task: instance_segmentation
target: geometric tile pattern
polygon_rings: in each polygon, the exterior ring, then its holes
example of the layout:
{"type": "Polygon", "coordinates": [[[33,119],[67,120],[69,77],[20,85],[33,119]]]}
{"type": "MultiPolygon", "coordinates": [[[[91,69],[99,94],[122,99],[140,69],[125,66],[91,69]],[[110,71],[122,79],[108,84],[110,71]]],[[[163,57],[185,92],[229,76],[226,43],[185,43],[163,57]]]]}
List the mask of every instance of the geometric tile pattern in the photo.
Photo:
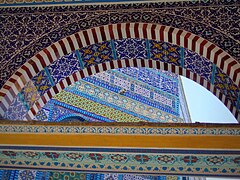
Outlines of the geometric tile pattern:
{"type": "Polygon", "coordinates": [[[45,70],[40,71],[35,77],[32,78],[33,85],[34,84],[38,91],[41,97],[45,92],[47,92],[52,86],[52,85],[49,79],[45,70]]]}
{"type": "Polygon", "coordinates": [[[147,58],[146,45],[145,40],[139,39],[123,39],[121,40],[117,40],[114,42],[117,55],[118,59],[130,59],[134,58],[139,59],[145,59],[147,58]]]}
{"type": "Polygon", "coordinates": [[[37,171],[25,170],[20,170],[18,173],[18,180],[31,180],[36,178],[36,175],[37,171]]]}
{"type": "Polygon", "coordinates": [[[164,42],[151,40],[150,43],[150,58],[154,60],[159,60],[165,62],[166,62],[179,66],[181,65],[181,50],[179,46],[164,42]]]}
{"type": "Polygon", "coordinates": [[[74,84],[74,86],[69,87],[66,91],[88,99],[94,102],[97,102],[112,108],[120,110],[125,113],[130,114],[134,116],[139,117],[144,120],[152,122],[182,122],[184,121],[180,118],[175,117],[170,114],[175,114],[173,113],[166,113],[166,110],[161,108],[152,106],[152,104],[149,104],[145,101],[136,101],[133,97],[129,97],[124,94],[125,95],[120,95],[117,93],[111,91],[106,88],[102,88],[99,86],[86,82],[82,81],[78,81],[78,82],[74,84]]]}
{"type": "MultiPolygon", "coordinates": [[[[93,76],[90,76],[86,78],[83,78],[83,80],[102,88],[109,90],[108,94],[114,94],[113,97],[120,97],[123,95],[116,95],[116,93],[120,93],[121,89],[125,89],[127,91],[123,94],[129,101],[127,102],[134,101],[138,101],[138,103],[149,105],[175,115],[178,115],[178,105],[179,107],[178,93],[173,95],[167,92],[166,92],[164,88],[159,89],[152,86],[148,82],[144,82],[144,78],[140,74],[145,71],[149,71],[142,68],[135,70],[139,68],[126,68],[129,69],[133,69],[132,73],[133,72],[139,72],[139,78],[141,78],[141,82],[136,79],[138,78],[134,78],[123,73],[121,73],[121,70],[109,70],[105,72],[99,73],[93,76]]],[[[161,80],[167,79],[171,82],[170,78],[161,78],[159,79],[155,77],[152,81],[160,86],[162,86],[156,82],[159,80],[159,83],[164,84],[161,80]]],[[[173,83],[175,86],[171,89],[178,89],[178,81],[174,80],[177,83],[173,83]]],[[[157,73],[151,70],[150,71],[153,78],[157,73]]],[[[88,91],[92,91],[90,87],[90,86],[88,91]]],[[[132,106],[126,105],[130,108],[132,106]]],[[[101,94],[100,90],[97,91],[101,94]]],[[[132,103],[136,105],[136,102],[132,103]]],[[[97,90],[99,88],[96,88],[96,92],[97,90]]],[[[168,85],[171,87],[171,84],[168,85]]],[[[105,94],[106,92],[102,93],[105,94]]]]}
{"type": "Polygon", "coordinates": [[[74,115],[74,111],[72,111],[67,108],[56,105],[55,106],[54,102],[51,110],[49,114],[48,121],[56,122],[56,121],[64,116],[68,115],[72,114],[70,115],[74,115]]]}
{"type": "Polygon", "coordinates": [[[49,111],[48,111],[43,108],[36,114],[35,119],[39,121],[48,121],[49,111]]]}
{"type": "Polygon", "coordinates": [[[28,110],[25,104],[24,104],[19,96],[20,95],[17,95],[13,102],[5,113],[3,117],[5,118],[3,119],[16,120],[23,120],[26,115],[26,114],[28,110]]]}
{"type": "MultiPolygon", "coordinates": [[[[168,174],[209,175],[217,174],[225,176],[239,176],[240,171],[239,166],[240,159],[239,155],[233,154],[232,155],[226,154],[192,154],[186,154],[150,153],[145,152],[143,153],[137,153],[111,152],[111,150],[106,152],[89,152],[67,151],[46,151],[42,152],[34,151],[26,151],[2,150],[0,153],[1,158],[0,161],[0,166],[11,166],[19,168],[29,167],[30,168],[41,168],[49,171],[51,168],[58,169],[64,168],[64,170],[85,171],[96,171],[109,172],[107,171],[116,172],[127,172],[138,173],[157,174],[161,173],[168,174]]],[[[19,172],[20,177],[34,177],[37,173],[34,171],[25,170],[19,172]]]]}
{"type": "MultiPolygon", "coordinates": [[[[81,109],[86,113],[95,115],[97,119],[103,117],[113,121],[120,122],[138,122],[147,121],[142,118],[134,116],[135,115],[128,114],[119,109],[114,108],[116,107],[110,106],[110,107],[106,105],[99,102],[92,101],[91,98],[86,98],[82,96],[76,95],[69,92],[63,91],[62,91],[56,95],[53,99],[63,103],[66,104],[73,106],[79,109],[81,109]]],[[[166,117],[169,122],[172,121],[174,122],[177,121],[177,118],[171,115],[169,115],[166,117]]],[[[160,113],[160,120],[159,118],[160,122],[163,117],[163,121],[165,120],[164,116],[160,113]]]]}
{"type": "Polygon", "coordinates": [[[111,46],[110,41],[106,41],[101,43],[92,45],[82,48],[79,50],[84,67],[89,67],[89,66],[98,64],[106,61],[110,61],[113,60],[113,54],[111,46]]]}
{"type": "Polygon", "coordinates": [[[189,50],[185,49],[184,54],[184,67],[191,70],[195,73],[199,74],[200,75],[204,78],[209,81],[211,80],[212,73],[212,69],[213,63],[211,62],[207,59],[198,55],[198,54],[189,50]]]}
{"type": "Polygon", "coordinates": [[[56,61],[55,61],[49,66],[46,68],[48,69],[51,76],[55,84],[56,84],[60,81],[64,79],[68,76],[77,71],[81,69],[76,54],[72,52],[73,53],[71,53],[67,55],[62,57],[56,61]]]}
{"type": "Polygon", "coordinates": [[[3,180],[11,180],[19,178],[18,177],[18,170],[0,170],[0,179],[3,180]]]}
{"type": "MultiPolygon", "coordinates": [[[[121,68],[117,69],[117,72],[118,71],[131,77],[138,80],[146,83],[157,88],[161,89],[161,90],[177,96],[178,96],[178,75],[177,75],[173,73],[156,69],[144,68],[135,68],[131,67],[129,68],[121,68]]],[[[113,72],[116,71],[114,70],[110,70],[113,72]]]]}
{"type": "Polygon", "coordinates": [[[218,68],[216,68],[215,79],[214,83],[216,87],[216,88],[220,89],[220,90],[226,97],[226,99],[230,100],[234,106],[237,106],[237,101],[240,94],[240,89],[235,85],[231,79],[218,68]]]}

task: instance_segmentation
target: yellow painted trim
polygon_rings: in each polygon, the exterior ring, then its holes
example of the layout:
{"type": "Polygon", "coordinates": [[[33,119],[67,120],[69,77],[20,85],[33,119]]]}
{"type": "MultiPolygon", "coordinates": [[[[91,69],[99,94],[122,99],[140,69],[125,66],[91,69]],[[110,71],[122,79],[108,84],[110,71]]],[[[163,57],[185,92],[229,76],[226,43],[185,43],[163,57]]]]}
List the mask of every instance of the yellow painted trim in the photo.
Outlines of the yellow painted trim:
{"type": "Polygon", "coordinates": [[[173,148],[196,149],[225,149],[232,150],[240,149],[240,136],[203,136],[199,135],[191,136],[160,136],[128,135],[106,135],[66,134],[17,134],[0,134],[0,144],[5,145],[26,145],[33,146],[37,145],[42,146],[73,146],[78,147],[78,146],[101,147],[130,147],[153,148],[173,148]]]}

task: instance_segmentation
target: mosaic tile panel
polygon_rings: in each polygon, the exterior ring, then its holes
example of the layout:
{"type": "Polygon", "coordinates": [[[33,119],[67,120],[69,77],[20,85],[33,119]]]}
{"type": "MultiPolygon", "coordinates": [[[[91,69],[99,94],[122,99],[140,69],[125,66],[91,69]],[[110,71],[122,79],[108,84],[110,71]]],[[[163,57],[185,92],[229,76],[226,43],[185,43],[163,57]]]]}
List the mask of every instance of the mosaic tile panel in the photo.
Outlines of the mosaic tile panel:
{"type": "MultiPolygon", "coordinates": [[[[178,75],[165,71],[155,69],[143,68],[138,68],[130,67],[128,68],[121,68],[117,69],[117,72],[118,71],[131,77],[148,84],[155,87],[172,94],[178,96],[178,75]]],[[[113,72],[116,70],[114,70],[110,70],[113,72]]]]}
{"type": "Polygon", "coordinates": [[[43,121],[50,121],[59,122],[66,118],[74,116],[78,117],[90,122],[102,122],[102,121],[87,115],[88,114],[83,114],[75,110],[78,108],[75,108],[72,106],[65,104],[57,103],[56,101],[52,100],[50,100],[37,114],[34,118],[34,120],[43,121]]]}
{"type": "Polygon", "coordinates": [[[126,113],[140,118],[147,121],[154,122],[182,122],[184,121],[180,118],[175,117],[170,114],[164,112],[157,108],[152,107],[146,104],[142,103],[121,95],[117,93],[114,93],[110,91],[83,81],[78,81],[75,85],[66,89],[67,92],[70,92],[80,96],[83,97],[90,99],[95,102],[97,102],[107,106],[112,107],[126,113]]]}
{"type": "Polygon", "coordinates": [[[36,176],[37,171],[27,170],[20,170],[18,173],[18,180],[33,180],[37,177],[36,176]]]}
{"type": "Polygon", "coordinates": [[[3,117],[5,118],[3,119],[12,120],[23,120],[26,115],[26,114],[28,110],[26,107],[26,104],[23,103],[19,96],[18,94],[8,109],[5,113],[3,117]]]}
{"type": "Polygon", "coordinates": [[[150,57],[151,59],[159,61],[159,60],[165,62],[179,66],[181,65],[181,50],[179,46],[173,45],[169,43],[158,41],[151,40],[149,43],[150,43],[150,57]]]}
{"type": "Polygon", "coordinates": [[[202,57],[197,54],[196,53],[186,49],[184,51],[184,67],[187,69],[189,69],[203,77],[205,79],[209,81],[211,80],[212,72],[212,62],[211,62],[205,58],[202,57]]]}
{"type": "Polygon", "coordinates": [[[115,48],[118,59],[131,59],[135,58],[140,59],[146,59],[147,57],[146,47],[146,43],[145,40],[137,39],[121,39],[123,40],[118,40],[114,41],[115,48]]]}
{"type": "Polygon", "coordinates": [[[37,114],[34,119],[40,121],[48,121],[49,111],[43,108],[37,113],[37,114]]]}
{"type": "Polygon", "coordinates": [[[223,74],[221,70],[218,68],[216,68],[215,76],[215,80],[214,83],[217,88],[220,89],[221,92],[226,95],[226,98],[231,101],[234,106],[238,105],[237,104],[237,100],[239,96],[240,92],[240,90],[227,75],[223,74]]]}
{"type": "Polygon", "coordinates": [[[73,106],[84,110],[88,112],[92,112],[93,113],[107,118],[118,122],[139,122],[144,121],[141,119],[128,114],[124,113],[121,111],[106,106],[95,102],[85,98],[79,96],[65,91],[61,91],[61,92],[57,94],[54,98],[54,99],[59,101],[73,106]]]}
{"type": "Polygon", "coordinates": [[[92,45],[82,48],[79,50],[83,63],[84,67],[88,67],[92,65],[94,65],[108,61],[110,61],[114,59],[112,50],[110,41],[106,41],[101,43],[92,45]]]}
{"type": "Polygon", "coordinates": [[[71,53],[67,55],[62,57],[53,63],[49,66],[46,68],[48,69],[51,76],[55,84],[64,79],[68,76],[75,72],[79,71],[81,69],[76,54],[72,52],[73,53],[71,53]]]}
{"type": "Polygon", "coordinates": [[[67,108],[62,107],[55,104],[54,105],[54,101],[52,107],[52,108],[49,115],[49,121],[53,121],[54,122],[63,117],[67,115],[71,115],[69,114],[73,115],[75,112],[67,108]]]}
{"type": "Polygon", "coordinates": [[[45,70],[40,71],[35,77],[32,78],[33,85],[34,84],[38,91],[41,97],[45,92],[47,92],[52,86],[52,85],[49,79],[45,70]]]}
{"type": "Polygon", "coordinates": [[[3,180],[14,180],[12,179],[17,178],[18,172],[17,172],[14,170],[0,170],[0,179],[3,180]]]}
{"type": "Polygon", "coordinates": [[[32,81],[29,81],[21,91],[20,93],[22,98],[23,98],[22,100],[27,103],[28,107],[32,107],[32,106],[37,99],[39,99],[40,96],[35,86],[32,81]]]}
{"type": "MultiPolygon", "coordinates": [[[[107,89],[116,93],[120,93],[120,91],[124,89],[125,91],[124,96],[138,101],[156,108],[158,108],[166,112],[176,115],[178,115],[179,100],[177,96],[171,94],[158,89],[158,86],[157,88],[141,81],[136,80],[136,78],[133,78],[129,76],[127,76],[122,73],[118,71],[113,70],[109,70],[109,71],[101,73],[96,74],[96,75],[85,78],[84,77],[84,81],[86,81],[96,85],[107,89]]],[[[174,87],[174,88],[176,92],[177,87],[174,87]]]]}
{"type": "MultiPolygon", "coordinates": [[[[116,153],[106,152],[95,152],[61,151],[46,151],[42,152],[32,151],[16,151],[2,150],[0,153],[1,155],[0,164],[4,166],[10,165],[14,167],[26,167],[27,163],[31,167],[40,167],[46,169],[52,168],[59,169],[59,167],[63,168],[66,170],[70,169],[72,170],[91,171],[95,170],[106,172],[106,171],[119,172],[132,172],[158,174],[158,173],[181,174],[211,175],[216,174],[224,175],[239,176],[239,155],[233,154],[231,155],[227,154],[223,155],[209,154],[177,154],[157,153],[126,153],[120,152],[116,153]]],[[[26,173],[29,173],[28,169],[26,173]]]]}
{"type": "MultiPolygon", "coordinates": [[[[60,180],[58,179],[65,180],[136,180],[164,180],[178,180],[178,177],[174,176],[155,176],[145,175],[127,174],[103,173],[92,173],[76,172],[72,171],[72,172],[57,171],[51,172],[53,171],[37,171],[35,179],[28,178],[30,179],[25,178],[24,180],[60,180]]],[[[13,180],[13,177],[9,176],[12,174],[17,174],[15,177],[17,178],[19,171],[17,170],[0,170],[0,179],[3,180],[13,180]]],[[[188,180],[186,179],[181,179],[184,180],[188,180]]]]}

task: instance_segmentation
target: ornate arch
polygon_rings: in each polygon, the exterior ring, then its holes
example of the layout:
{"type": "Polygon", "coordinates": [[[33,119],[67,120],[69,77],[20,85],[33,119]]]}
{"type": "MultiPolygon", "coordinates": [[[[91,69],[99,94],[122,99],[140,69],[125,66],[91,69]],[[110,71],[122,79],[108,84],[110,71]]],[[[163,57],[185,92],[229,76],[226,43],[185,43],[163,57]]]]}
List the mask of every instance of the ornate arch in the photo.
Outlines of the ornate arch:
{"type": "MultiPolygon", "coordinates": [[[[28,81],[44,68],[52,63],[59,58],[77,49],[93,44],[99,43],[104,41],[116,39],[133,38],[156,40],[167,42],[187,48],[208,59],[220,69],[240,88],[240,67],[239,63],[224,51],[212,43],[204,39],[189,32],[172,27],[145,23],[122,23],[120,24],[114,24],[97,27],[79,32],[65,38],[51,45],[34,56],[29,60],[8,80],[0,91],[1,99],[1,115],[6,110],[14,98],[20,91],[28,81]]],[[[200,76],[181,67],[157,61],[149,60],[119,60],[117,61],[112,61],[87,68],[73,74],[62,81],[59,82],[40,98],[30,109],[28,118],[32,118],[43,105],[55,94],[67,86],[81,78],[108,69],[132,66],[143,67],[154,67],[171,71],[185,76],[194,80],[213,92],[230,110],[235,116],[237,119],[239,111],[226,97],[226,95],[221,92],[214,85],[200,77],[200,76]]]]}

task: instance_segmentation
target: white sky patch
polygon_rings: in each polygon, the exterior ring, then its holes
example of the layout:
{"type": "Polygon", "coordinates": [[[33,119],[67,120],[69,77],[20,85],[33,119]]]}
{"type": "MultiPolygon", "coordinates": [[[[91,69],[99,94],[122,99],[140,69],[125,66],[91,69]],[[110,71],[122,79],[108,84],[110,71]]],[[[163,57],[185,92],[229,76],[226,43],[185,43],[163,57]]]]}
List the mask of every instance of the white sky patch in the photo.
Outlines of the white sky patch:
{"type": "Polygon", "coordinates": [[[191,117],[193,123],[197,121],[197,122],[214,123],[238,123],[236,119],[223,103],[209,91],[200,85],[189,79],[182,76],[181,77],[185,94],[189,110],[191,117]]]}

